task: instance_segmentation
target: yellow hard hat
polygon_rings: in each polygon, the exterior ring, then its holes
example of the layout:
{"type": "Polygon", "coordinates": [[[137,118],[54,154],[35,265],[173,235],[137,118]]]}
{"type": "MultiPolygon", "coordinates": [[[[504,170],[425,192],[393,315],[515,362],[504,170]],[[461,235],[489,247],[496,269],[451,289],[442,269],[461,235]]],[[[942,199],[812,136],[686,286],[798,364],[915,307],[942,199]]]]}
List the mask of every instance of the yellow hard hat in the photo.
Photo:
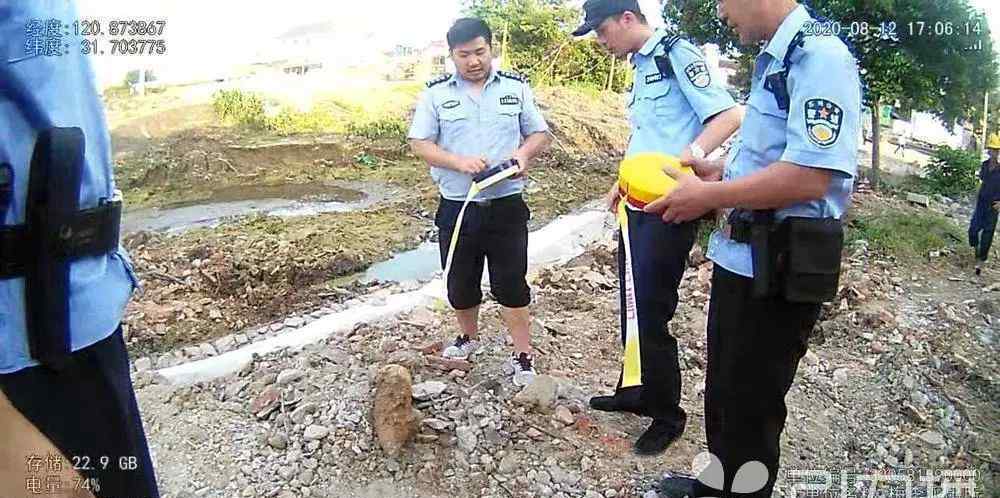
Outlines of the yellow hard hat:
{"type": "Polygon", "coordinates": [[[641,208],[673,190],[678,182],[663,172],[664,167],[670,166],[685,173],[694,174],[690,167],[682,166],[678,158],[669,155],[658,153],[639,153],[627,157],[620,163],[618,184],[620,191],[625,198],[635,207],[641,208]]]}
{"type": "Polygon", "coordinates": [[[1000,149],[1000,133],[995,133],[989,137],[987,144],[987,149],[1000,149]]]}

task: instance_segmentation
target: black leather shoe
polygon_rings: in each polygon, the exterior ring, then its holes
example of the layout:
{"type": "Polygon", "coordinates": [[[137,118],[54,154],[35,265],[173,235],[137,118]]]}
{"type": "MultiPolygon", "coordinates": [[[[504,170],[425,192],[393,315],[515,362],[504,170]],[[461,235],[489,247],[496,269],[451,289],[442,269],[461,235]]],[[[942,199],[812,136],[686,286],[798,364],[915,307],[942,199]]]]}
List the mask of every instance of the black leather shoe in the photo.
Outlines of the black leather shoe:
{"type": "Polygon", "coordinates": [[[659,496],[665,498],[696,498],[696,491],[698,482],[694,479],[686,477],[666,477],[660,483],[659,496]]]}
{"type": "Polygon", "coordinates": [[[597,396],[590,398],[589,403],[590,407],[596,410],[610,412],[624,412],[638,414],[639,410],[633,406],[630,406],[619,398],[618,396],[597,396]]]}
{"type": "Polygon", "coordinates": [[[641,456],[654,456],[663,453],[675,441],[680,437],[683,432],[676,429],[676,424],[665,420],[653,420],[648,429],[639,437],[634,446],[634,453],[641,456]]]}

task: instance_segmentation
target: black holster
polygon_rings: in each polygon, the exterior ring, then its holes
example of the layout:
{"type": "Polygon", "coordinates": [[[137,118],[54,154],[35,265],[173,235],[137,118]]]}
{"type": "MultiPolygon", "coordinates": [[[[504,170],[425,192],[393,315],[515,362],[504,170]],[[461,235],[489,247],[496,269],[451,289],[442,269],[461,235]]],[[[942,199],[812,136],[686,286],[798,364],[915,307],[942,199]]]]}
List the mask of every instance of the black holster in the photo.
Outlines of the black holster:
{"type": "Polygon", "coordinates": [[[779,222],[775,221],[774,211],[754,211],[738,209],[732,212],[729,219],[731,227],[731,237],[734,241],[749,244],[751,248],[754,278],[752,294],[755,299],[766,299],[780,295],[789,302],[818,304],[831,301],[835,297],[839,284],[841,257],[844,241],[843,226],[840,220],[831,218],[786,217],[779,222]]]}

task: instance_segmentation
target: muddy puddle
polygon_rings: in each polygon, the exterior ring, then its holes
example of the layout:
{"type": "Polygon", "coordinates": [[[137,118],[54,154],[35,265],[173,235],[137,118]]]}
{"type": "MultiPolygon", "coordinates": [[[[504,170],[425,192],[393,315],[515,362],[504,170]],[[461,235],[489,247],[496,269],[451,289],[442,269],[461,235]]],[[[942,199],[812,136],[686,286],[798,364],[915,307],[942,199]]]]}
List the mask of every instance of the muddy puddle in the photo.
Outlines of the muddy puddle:
{"type": "Polygon", "coordinates": [[[148,231],[178,233],[195,228],[212,227],[232,218],[251,215],[267,215],[288,217],[337,212],[346,212],[365,209],[385,199],[388,194],[385,189],[377,185],[345,184],[336,185],[315,183],[317,184],[245,185],[231,186],[214,190],[208,198],[174,203],[155,208],[145,208],[127,211],[124,216],[123,229],[125,233],[148,231]]]}
{"type": "Polygon", "coordinates": [[[399,253],[386,261],[372,265],[363,274],[352,277],[364,283],[369,283],[375,281],[389,282],[426,281],[432,278],[437,271],[441,270],[438,242],[425,242],[412,250],[399,253]]]}

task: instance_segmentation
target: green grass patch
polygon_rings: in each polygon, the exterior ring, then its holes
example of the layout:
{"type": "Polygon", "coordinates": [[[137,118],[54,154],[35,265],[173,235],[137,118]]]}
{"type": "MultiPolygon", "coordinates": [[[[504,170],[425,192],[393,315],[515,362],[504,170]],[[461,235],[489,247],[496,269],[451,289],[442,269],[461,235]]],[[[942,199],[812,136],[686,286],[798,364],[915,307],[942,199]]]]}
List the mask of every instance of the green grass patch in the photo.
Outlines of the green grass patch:
{"type": "Polygon", "coordinates": [[[309,111],[303,112],[255,93],[236,89],[219,91],[214,95],[213,104],[216,113],[224,123],[283,135],[318,133],[345,133],[374,140],[388,138],[404,141],[408,127],[406,114],[415,97],[412,87],[400,87],[384,91],[373,92],[384,98],[382,102],[373,101],[371,95],[331,95],[316,103],[309,111]]]}
{"type": "Polygon", "coordinates": [[[913,260],[927,257],[930,252],[945,249],[957,249],[965,238],[960,228],[943,216],[906,209],[896,209],[874,214],[862,213],[850,219],[846,236],[849,244],[862,240],[868,241],[869,247],[877,251],[904,259],[913,260]]]}

